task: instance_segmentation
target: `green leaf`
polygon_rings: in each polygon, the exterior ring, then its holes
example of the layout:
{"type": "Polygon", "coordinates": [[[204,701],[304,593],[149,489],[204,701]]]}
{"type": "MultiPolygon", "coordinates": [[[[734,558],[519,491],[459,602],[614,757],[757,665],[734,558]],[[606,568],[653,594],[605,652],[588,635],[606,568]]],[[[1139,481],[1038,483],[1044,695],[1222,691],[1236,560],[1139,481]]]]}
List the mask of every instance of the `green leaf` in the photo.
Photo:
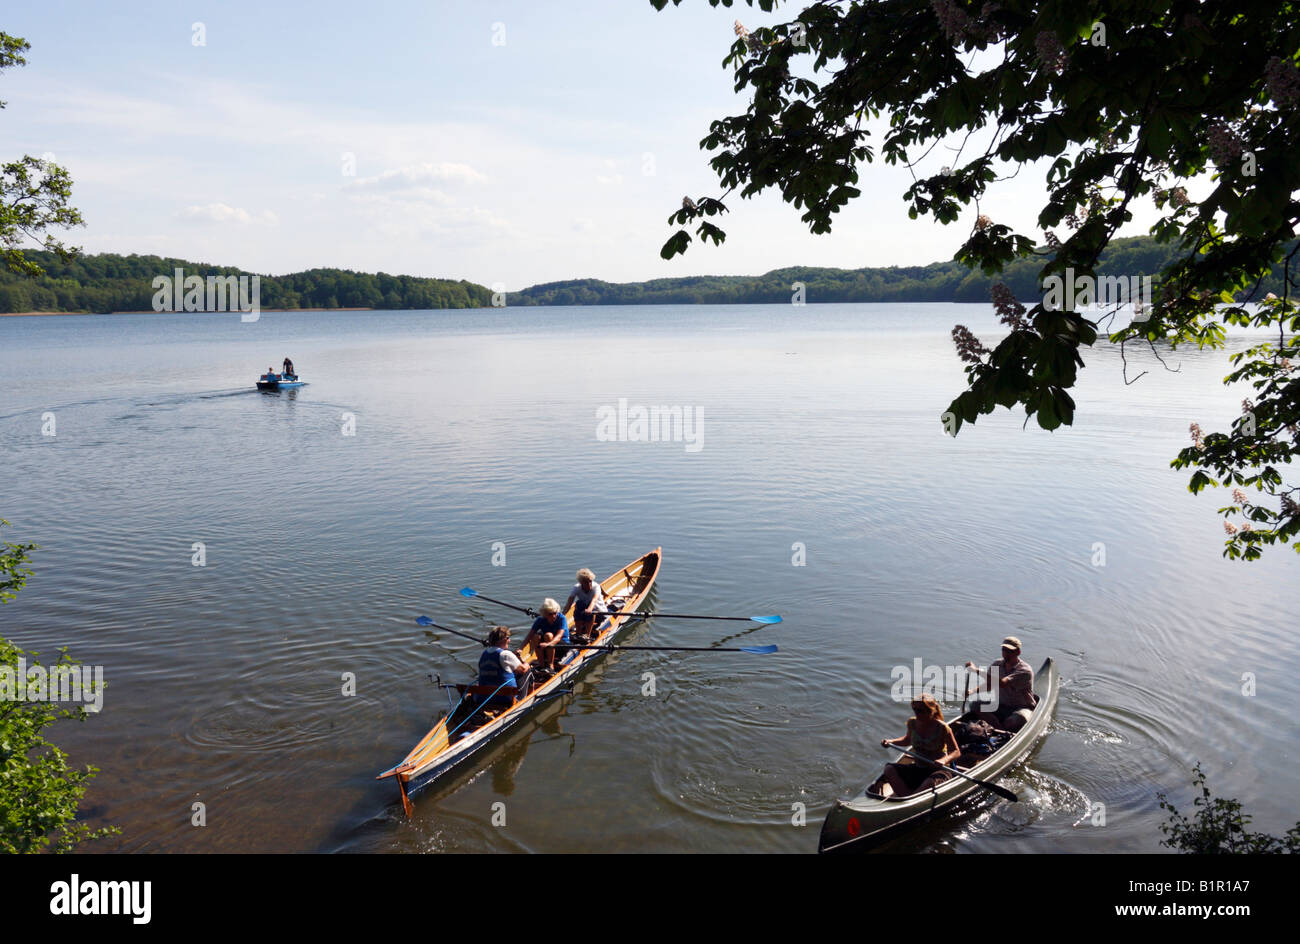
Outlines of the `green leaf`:
{"type": "Polygon", "coordinates": [[[660,252],[661,257],[666,260],[670,259],[685,252],[691,240],[690,234],[684,230],[678,230],[675,234],[666,241],[660,252]]]}

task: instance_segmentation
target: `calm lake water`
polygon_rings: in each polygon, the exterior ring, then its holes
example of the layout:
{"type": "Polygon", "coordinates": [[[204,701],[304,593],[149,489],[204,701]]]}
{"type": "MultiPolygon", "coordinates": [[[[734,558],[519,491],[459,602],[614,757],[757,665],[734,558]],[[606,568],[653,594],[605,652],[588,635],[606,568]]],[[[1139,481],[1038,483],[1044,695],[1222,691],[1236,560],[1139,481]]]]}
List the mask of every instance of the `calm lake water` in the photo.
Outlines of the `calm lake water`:
{"type": "Polygon", "coordinates": [[[1299,661],[1293,605],[1298,559],[1285,547],[1250,565],[1222,560],[1221,493],[1192,497],[1168,461],[1189,442],[1188,423],[1223,429],[1248,392],[1223,388],[1227,352],[1176,351],[1166,372],[1150,355],[1131,350],[1126,387],[1117,350],[1087,351],[1076,426],[1049,434],[1005,411],[949,438],[938,420],[964,379],[947,332],[960,321],[990,340],[1000,333],[990,308],[954,304],[510,309],[460,312],[270,313],[247,325],[236,315],[138,315],[0,318],[0,511],[7,540],[40,543],[29,586],[0,613],[0,634],[48,657],[61,645],[87,665],[102,665],[108,684],[102,714],[55,730],[76,763],[101,767],[85,803],[89,821],[123,829],[99,848],[126,851],[488,851],[811,852],[831,800],[860,791],[887,758],[877,740],[902,733],[908,710],[890,699],[894,665],[988,663],[1005,633],[1020,635],[1030,663],[1057,658],[1064,682],[1056,719],[1040,751],[1008,780],[1020,804],[981,801],[888,847],[897,851],[1043,852],[1160,851],[1158,791],[1190,808],[1190,767],[1201,760],[1214,792],[1242,799],[1259,827],[1279,834],[1296,820],[1299,661]],[[527,606],[566,595],[581,564],[605,574],[660,544],[665,554],[654,601],[664,613],[783,613],[782,626],[654,620],[628,640],[651,645],[780,644],[778,655],[620,652],[473,771],[418,799],[415,819],[405,821],[392,783],[372,778],[404,757],[447,703],[428,676],[464,681],[480,650],[455,636],[430,640],[412,621],[419,613],[471,634],[513,614],[457,594],[462,585],[527,606]],[[620,402],[699,410],[703,445],[598,440],[597,410],[620,402]],[[289,354],[309,385],[294,393],[258,394],[254,376],[289,354]],[[191,826],[192,803],[203,802],[208,825],[191,826]],[[356,674],[356,696],[342,695],[344,673],[356,674]]]}

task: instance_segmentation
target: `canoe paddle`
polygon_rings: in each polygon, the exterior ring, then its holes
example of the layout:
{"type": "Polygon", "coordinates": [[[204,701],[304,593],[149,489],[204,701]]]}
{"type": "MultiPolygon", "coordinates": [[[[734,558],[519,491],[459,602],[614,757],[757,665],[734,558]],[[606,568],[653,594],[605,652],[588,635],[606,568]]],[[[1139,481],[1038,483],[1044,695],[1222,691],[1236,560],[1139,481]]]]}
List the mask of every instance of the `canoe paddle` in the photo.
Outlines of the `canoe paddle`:
{"type": "Polygon", "coordinates": [[[985,788],[1012,802],[1018,802],[1018,797],[1014,792],[997,785],[966,774],[951,766],[940,764],[934,761],[916,754],[898,745],[886,745],[889,747],[906,755],[935,767],[944,769],[985,788]]]}

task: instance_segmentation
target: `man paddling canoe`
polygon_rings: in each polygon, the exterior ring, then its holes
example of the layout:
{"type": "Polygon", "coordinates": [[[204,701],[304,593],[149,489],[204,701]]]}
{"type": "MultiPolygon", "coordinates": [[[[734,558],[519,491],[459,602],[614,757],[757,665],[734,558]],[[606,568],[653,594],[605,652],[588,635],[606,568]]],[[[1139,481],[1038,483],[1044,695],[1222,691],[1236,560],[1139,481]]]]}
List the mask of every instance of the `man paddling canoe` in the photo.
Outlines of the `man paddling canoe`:
{"type": "Polygon", "coordinates": [[[985,674],[985,684],[967,692],[967,696],[981,692],[992,697],[993,710],[982,712],[978,719],[1010,732],[1018,731],[1029,719],[1038,699],[1033,690],[1034,674],[1029,665],[1020,659],[1021,643],[1016,636],[1006,636],[1001,644],[1002,658],[993,662],[987,670],[980,670],[969,660],[965,665],[967,669],[985,674]]]}

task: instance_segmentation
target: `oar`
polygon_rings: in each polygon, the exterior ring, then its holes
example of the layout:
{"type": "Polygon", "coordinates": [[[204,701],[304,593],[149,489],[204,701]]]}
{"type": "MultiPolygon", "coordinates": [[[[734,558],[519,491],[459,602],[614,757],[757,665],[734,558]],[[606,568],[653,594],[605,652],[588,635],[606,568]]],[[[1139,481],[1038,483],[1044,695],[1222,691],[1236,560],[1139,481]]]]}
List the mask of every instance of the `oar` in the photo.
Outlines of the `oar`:
{"type": "Polygon", "coordinates": [[[700,615],[670,614],[658,612],[628,614],[604,611],[592,611],[594,615],[605,616],[625,616],[634,615],[639,618],[645,619],[652,618],[672,618],[747,621],[752,621],[768,625],[782,623],[782,617],[778,615],[754,616],[722,616],[700,615]]]}
{"type": "MultiPolygon", "coordinates": [[[[645,646],[598,646],[561,643],[557,645],[567,649],[600,650],[684,651],[737,651],[758,654],[768,654],[780,651],[776,645],[745,647],[667,647],[645,646]]],[[[415,620],[419,625],[432,627],[484,645],[486,641],[470,635],[438,624],[423,614],[415,620]]]]}
{"type": "Polygon", "coordinates": [[[598,646],[560,643],[556,645],[569,649],[588,650],[620,650],[661,651],[694,651],[717,652],[742,652],[758,654],[769,654],[779,651],[778,646],[774,645],[747,647],[685,647],[612,645],[598,646]]]}
{"type": "Polygon", "coordinates": [[[460,595],[470,598],[480,598],[526,614],[535,617],[538,615],[534,610],[518,606],[488,597],[469,587],[465,587],[460,590],[460,595]]]}
{"type": "MultiPolygon", "coordinates": [[[[602,611],[593,611],[592,615],[612,617],[627,617],[635,615],[640,618],[674,618],[720,620],[752,621],[768,625],[782,623],[782,617],[778,615],[750,616],[724,616],[654,613],[637,613],[602,611]]],[[[468,598],[478,597],[535,617],[537,613],[531,609],[524,608],[488,597],[469,587],[460,589],[460,594],[468,598]]]]}
{"type": "Polygon", "coordinates": [[[944,769],[981,786],[1012,802],[1018,802],[1018,797],[1014,792],[997,785],[966,774],[951,766],[940,764],[935,761],[920,756],[898,745],[886,745],[891,748],[935,767],[944,769]]]}
{"type": "Polygon", "coordinates": [[[486,640],[437,624],[425,615],[421,615],[414,620],[421,626],[431,626],[435,628],[461,637],[477,643],[481,645],[486,645],[486,640]]]}

